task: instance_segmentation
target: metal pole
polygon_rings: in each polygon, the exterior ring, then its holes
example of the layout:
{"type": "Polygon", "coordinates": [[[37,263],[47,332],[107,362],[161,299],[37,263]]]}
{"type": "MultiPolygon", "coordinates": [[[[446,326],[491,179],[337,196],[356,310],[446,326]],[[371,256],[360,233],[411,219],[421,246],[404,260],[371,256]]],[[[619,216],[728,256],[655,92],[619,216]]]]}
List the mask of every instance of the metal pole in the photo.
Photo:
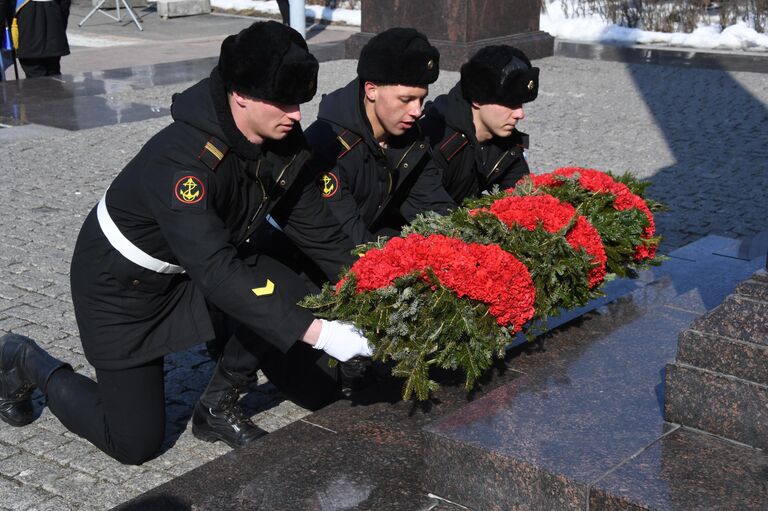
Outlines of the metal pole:
{"type": "Polygon", "coordinates": [[[305,2],[304,0],[289,0],[290,12],[290,26],[301,34],[302,38],[306,38],[306,25],[305,2]]]}

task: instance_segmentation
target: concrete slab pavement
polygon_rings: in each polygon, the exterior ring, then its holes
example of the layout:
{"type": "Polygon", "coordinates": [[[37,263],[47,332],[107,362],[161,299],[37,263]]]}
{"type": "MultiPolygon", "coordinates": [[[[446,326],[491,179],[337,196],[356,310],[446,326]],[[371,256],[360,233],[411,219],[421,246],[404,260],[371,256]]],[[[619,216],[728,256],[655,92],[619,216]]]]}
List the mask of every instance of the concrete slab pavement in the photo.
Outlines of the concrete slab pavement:
{"type": "MultiPolygon", "coordinates": [[[[129,16],[123,12],[123,21],[117,22],[98,12],[88,19],[82,27],[78,25],[94,7],[89,0],[73,0],[67,32],[70,43],[71,54],[62,58],[62,74],[74,74],[119,68],[157,64],[218,56],[222,40],[227,35],[236,33],[258,20],[268,19],[217,13],[166,19],[162,19],[157,12],[156,3],[150,3],[145,7],[136,7],[134,10],[144,30],[140,32],[129,16]]],[[[307,40],[315,46],[342,41],[360,29],[355,27],[333,26],[318,23],[307,27],[307,40]]],[[[114,16],[115,10],[106,11],[114,16]]]]}

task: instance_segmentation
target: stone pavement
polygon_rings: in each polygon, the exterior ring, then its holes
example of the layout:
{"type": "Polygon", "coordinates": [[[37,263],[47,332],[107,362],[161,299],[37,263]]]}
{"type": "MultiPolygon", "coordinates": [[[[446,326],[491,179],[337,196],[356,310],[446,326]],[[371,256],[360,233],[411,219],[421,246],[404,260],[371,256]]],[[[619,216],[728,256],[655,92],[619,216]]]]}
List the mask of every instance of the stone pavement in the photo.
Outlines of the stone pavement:
{"type": "MultiPolygon", "coordinates": [[[[709,234],[748,239],[768,229],[765,207],[768,176],[768,74],[572,59],[557,56],[537,61],[543,79],[538,100],[526,107],[527,118],[520,127],[531,135],[530,161],[535,172],[566,165],[590,166],[616,172],[628,171],[654,182],[648,194],[670,205],[670,211],[657,217],[657,230],[665,236],[664,252],[709,234]]],[[[19,126],[0,128],[0,165],[5,191],[0,209],[0,330],[27,334],[86,375],[93,376],[80,347],[69,294],[68,265],[80,223],[118,171],[150,136],[167,124],[170,96],[203,76],[191,76],[181,64],[175,67],[145,66],[126,73],[86,73],[62,80],[75,94],[68,99],[46,98],[45,89],[26,85],[38,111],[48,109],[49,117],[17,119],[19,126]],[[62,117],[87,118],[97,103],[101,112],[112,112],[92,129],[62,129],[62,117]],[[90,79],[111,87],[82,88],[90,79]]],[[[226,446],[196,441],[189,430],[190,412],[213,367],[201,347],[167,357],[168,451],[140,467],[124,467],[65,430],[40,402],[41,416],[35,423],[22,429],[0,424],[0,509],[107,509],[230,451],[226,446]]],[[[245,398],[259,425],[271,432],[309,413],[286,400],[265,381],[245,398]]],[[[328,92],[353,78],[356,62],[344,59],[320,64],[319,92],[328,92]]],[[[459,76],[454,72],[443,72],[431,95],[446,92],[459,76]]],[[[100,51],[117,66],[129,65],[121,48],[100,51]]],[[[303,108],[305,126],[315,118],[319,96],[303,108]]],[[[12,105],[5,98],[0,123],[9,124],[4,118],[12,105]]],[[[188,20],[193,26],[215,16],[188,20]]],[[[183,44],[174,48],[185,59],[183,44]]],[[[9,84],[1,91],[9,95],[9,84]]]]}

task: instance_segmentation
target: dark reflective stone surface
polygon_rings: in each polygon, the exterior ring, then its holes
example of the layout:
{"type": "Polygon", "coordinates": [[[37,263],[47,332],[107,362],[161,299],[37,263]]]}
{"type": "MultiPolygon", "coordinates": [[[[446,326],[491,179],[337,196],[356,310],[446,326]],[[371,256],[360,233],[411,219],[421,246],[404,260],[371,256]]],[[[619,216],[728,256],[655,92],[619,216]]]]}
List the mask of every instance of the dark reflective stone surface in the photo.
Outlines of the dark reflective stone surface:
{"type": "Polygon", "coordinates": [[[513,382],[505,385],[426,429],[438,438],[430,440],[437,448],[428,451],[435,468],[446,465],[441,458],[447,454],[453,463],[463,459],[463,466],[450,471],[432,470],[436,492],[466,505],[472,503],[483,509],[497,501],[503,508],[517,505],[540,508],[557,505],[551,496],[566,500],[563,509],[584,506],[588,485],[658,438],[664,431],[663,408],[663,368],[665,363],[674,358],[677,334],[695,317],[692,313],[659,306],[603,336],[571,332],[575,346],[513,382]],[[505,483],[499,486],[486,484],[489,476],[505,483]]]}
{"type": "Polygon", "coordinates": [[[649,509],[669,511],[712,510],[764,510],[768,501],[768,456],[763,452],[710,436],[700,434],[684,428],[680,428],[652,445],[632,460],[596,483],[590,495],[590,509],[612,510],[645,510],[649,509]]]}
{"type": "MultiPolygon", "coordinates": [[[[207,77],[219,59],[215,57],[85,73],[81,74],[0,82],[0,124],[14,126],[33,124],[69,130],[87,129],[126,122],[134,122],[169,115],[169,105],[156,106],[110,99],[115,95],[161,86],[192,82],[207,77]]],[[[310,44],[313,53],[320,62],[344,57],[344,42],[310,44]]]]}
{"type": "MultiPolygon", "coordinates": [[[[593,510],[633,502],[656,502],[653,488],[625,494],[614,489],[639,488],[644,479],[677,487],[682,500],[706,476],[687,473],[674,481],[673,458],[706,460],[720,451],[703,449],[699,440],[675,444],[666,462],[643,464],[632,480],[622,469],[634,465],[638,453],[650,456],[678,426],[663,422],[665,364],[674,359],[678,333],[711,304],[721,300],[743,279],[765,263],[712,255],[734,240],[708,239],[651,272],[643,272],[639,280],[613,284],[619,297],[543,336],[542,342],[515,347],[492,369],[476,391],[467,395],[461,375],[450,373],[434,374],[442,386],[426,404],[400,402],[401,380],[388,379],[349,400],[339,401],[266,437],[250,448],[233,452],[124,504],[118,509],[305,509],[404,510],[453,509],[452,505],[429,498],[430,492],[474,509],[585,509],[591,497],[593,510]]],[[[751,484],[765,484],[742,479],[743,495],[763,495],[751,484]]],[[[715,502],[719,489],[707,488],[715,502]]],[[[658,509],[696,509],[682,506],[658,509]]]]}
{"type": "Polygon", "coordinates": [[[209,74],[216,61],[210,58],[196,60],[103,71],[59,77],[50,77],[0,83],[0,96],[3,100],[0,110],[0,123],[12,125],[34,124],[70,130],[77,130],[144,120],[169,114],[169,107],[160,107],[111,99],[114,95],[159,86],[192,81],[203,78],[209,74]]]}
{"type": "MultiPolygon", "coordinates": [[[[675,358],[678,333],[685,329],[697,315],[717,306],[739,282],[762,265],[762,260],[750,261],[716,254],[733,248],[737,241],[713,236],[676,252],[663,266],[640,276],[648,284],[586,316],[580,325],[557,332],[546,341],[547,352],[510,361],[509,366],[526,374],[428,426],[427,455],[430,461],[427,482],[434,491],[460,503],[482,509],[585,509],[591,483],[604,477],[663,436],[671,426],[664,422],[665,364],[675,358]]],[[[702,406],[726,413],[728,398],[702,406]]],[[[702,402],[689,385],[683,401],[702,402]]],[[[765,399],[752,399],[759,408],[765,399]]]]}

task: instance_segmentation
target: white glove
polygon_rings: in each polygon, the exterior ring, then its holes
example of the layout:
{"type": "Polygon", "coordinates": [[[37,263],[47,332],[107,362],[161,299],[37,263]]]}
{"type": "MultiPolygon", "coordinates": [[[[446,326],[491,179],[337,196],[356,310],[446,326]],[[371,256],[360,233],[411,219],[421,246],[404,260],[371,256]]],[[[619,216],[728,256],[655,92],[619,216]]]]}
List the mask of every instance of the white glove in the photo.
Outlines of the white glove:
{"type": "Polygon", "coordinates": [[[345,362],[356,356],[372,357],[373,352],[367,340],[362,334],[353,324],[339,321],[328,321],[320,319],[322,326],[317,343],[312,347],[324,350],[327,354],[340,361],[345,362]]]}

